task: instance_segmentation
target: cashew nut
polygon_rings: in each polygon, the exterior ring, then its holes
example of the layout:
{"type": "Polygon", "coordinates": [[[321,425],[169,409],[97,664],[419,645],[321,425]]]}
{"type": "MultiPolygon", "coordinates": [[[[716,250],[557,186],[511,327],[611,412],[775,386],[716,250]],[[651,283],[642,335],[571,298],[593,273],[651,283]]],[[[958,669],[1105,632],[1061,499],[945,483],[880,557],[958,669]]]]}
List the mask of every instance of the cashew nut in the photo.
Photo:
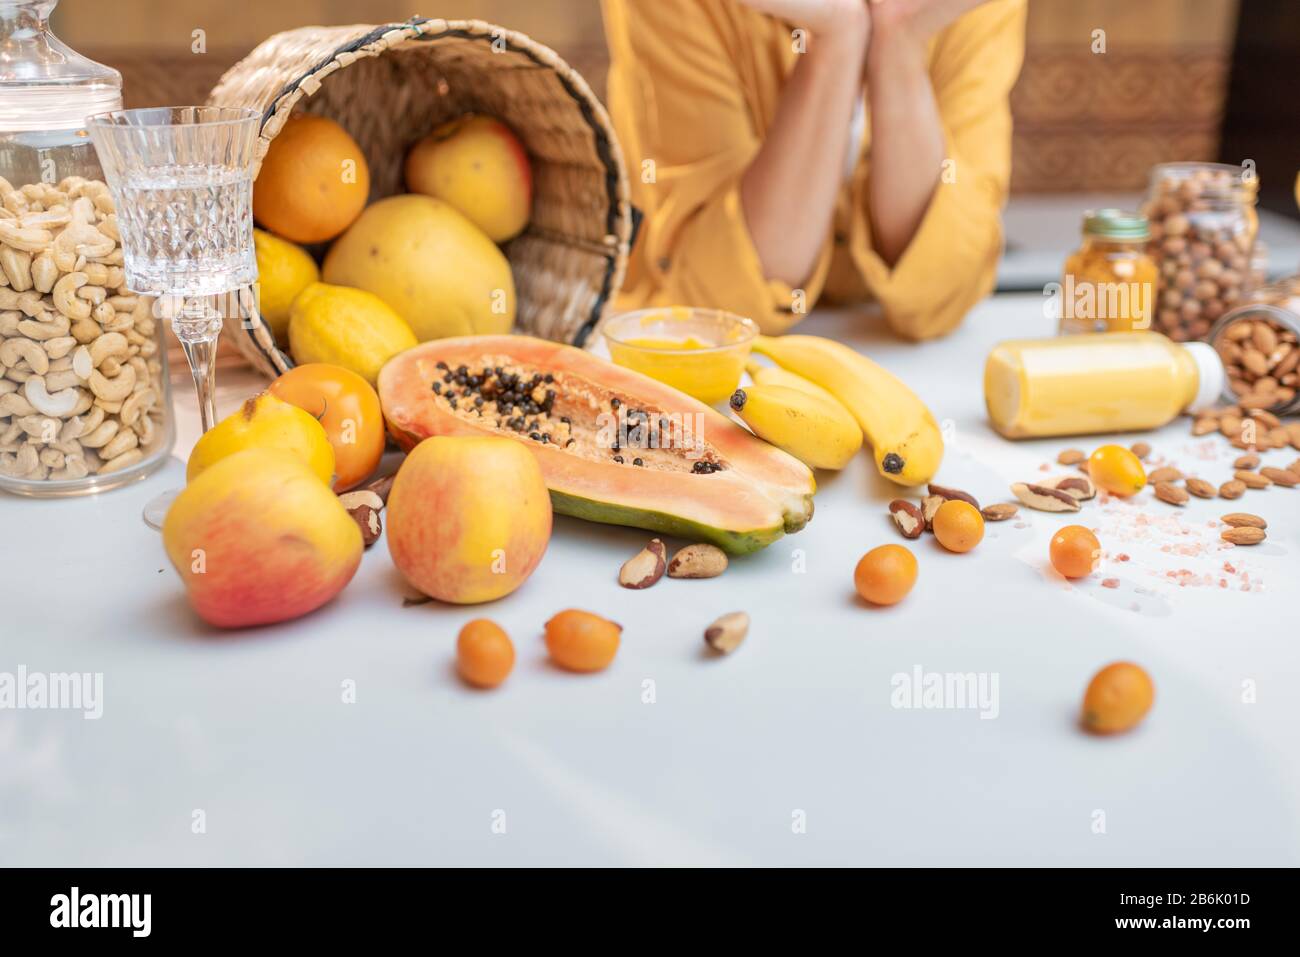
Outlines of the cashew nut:
{"type": "Polygon", "coordinates": [[[17,384],[5,378],[0,378],[0,395],[3,395],[17,391],[17,384]]]}
{"type": "Polygon", "coordinates": [[[39,375],[30,376],[24,386],[24,394],[28,401],[38,412],[51,417],[62,418],[71,414],[78,398],[77,390],[73,388],[65,388],[52,394],[48,392],[45,379],[39,375]]]}
{"type": "Polygon", "coordinates": [[[79,440],[82,446],[91,449],[97,449],[108,443],[116,434],[120,427],[117,419],[105,419],[98,427],[82,435],[79,440]]]}
{"type": "Polygon", "coordinates": [[[92,366],[99,369],[108,358],[127,359],[128,349],[129,344],[126,336],[120,333],[113,332],[102,335],[89,345],[88,352],[92,366]]]}
{"type": "Polygon", "coordinates": [[[12,338],[0,343],[0,364],[10,367],[16,366],[20,360],[25,360],[30,370],[38,375],[44,375],[49,369],[49,357],[40,344],[29,339],[19,338],[12,338]]]}
{"type": "Polygon", "coordinates": [[[60,469],[64,467],[65,463],[65,456],[62,451],[52,448],[47,447],[38,453],[40,463],[52,469],[60,469]]]}
{"type": "Polygon", "coordinates": [[[81,320],[71,325],[71,335],[80,343],[85,344],[91,342],[101,334],[102,330],[98,323],[90,319],[81,320]]]}
{"type": "Polygon", "coordinates": [[[0,313],[0,335],[5,336],[11,336],[18,335],[18,325],[22,318],[22,314],[17,311],[5,311],[0,313]]]}
{"type": "Polygon", "coordinates": [[[139,438],[131,428],[120,428],[113,439],[102,447],[99,452],[100,456],[108,461],[116,458],[123,453],[138,446],[139,438]]]}
{"type": "Polygon", "coordinates": [[[16,391],[0,395],[0,416],[26,416],[34,414],[35,410],[22,393],[16,391]]]}
{"type": "Polygon", "coordinates": [[[33,414],[20,417],[15,420],[25,434],[41,443],[57,440],[60,423],[55,419],[40,415],[33,414]]]}
{"type": "Polygon", "coordinates": [[[11,221],[0,221],[0,242],[19,250],[30,252],[39,251],[49,246],[54,237],[50,231],[42,228],[24,228],[11,221]]]}
{"type": "Polygon", "coordinates": [[[143,459],[143,454],[139,448],[133,448],[103,463],[99,468],[97,474],[102,475],[134,465],[143,459]]]}
{"type": "Polygon", "coordinates": [[[30,253],[4,246],[0,250],[0,266],[9,282],[10,287],[19,292],[30,290],[33,285],[33,278],[31,268],[32,258],[30,253]]]}
{"type": "Polygon", "coordinates": [[[71,327],[70,319],[66,316],[57,314],[51,319],[43,322],[33,319],[26,319],[19,322],[18,327],[19,333],[33,339],[44,340],[62,337],[68,335],[71,327]]]}
{"type": "Polygon", "coordinates": [[[93,306],[88,302],[76,296],[76,292],[88,282],[85,272],[70,272],[56,282],[51,293],[53,302],[58,311],[69,318],[78,320],[90,317],[93,306]]]}
{"type": "Polygon", "coordinates": [[[52,480],[76,480],[86,477],[88,470],[84,455],[65,455],[65,464],[63,469],[52,471],[48,477],[52,480]]]}
{"type": "MultiPolygon", "coordinates": [[[[65,370],[50,370],[44,377],[46,389],[52,393],[67,389],[74,390],[84,382],[71,369],[65,370]]],[[[29,385],[33,379],[29,379],[25,385],[29,385]]]]}
{"type": "Polygon", "coordinates": [[[98,370],[92,372],[88,379],[89,387],[97,398],[109,402],[120,402],[130,395],[137,379],[137,373],[133,367],[126,364],[116,376],[110,379],[98,370]]]}
{"type": "Polygon", "coordinates": [[[155,433],[156,426],[153,418],[147,414],[140,417],[132,427],[140,437],[140,444],[146,447],[152,443],[155,433]]]}
{"type": "Polygon", "coordinates": [[[123,404],[119,412],[119,418],[124,426],[133,426],[140,416],[152,408],[156,400],[156,393],[152,387],[147,387],[132,394],[123,404]]]}
{"type": "Polygon", "coordinates": [[[53,360],[65,359],[77,344],[75,338],[71,336],[62,336],[44,341],[43,346],[48,357],[53,360]]]}
{"type": "MultiPolygon", "coordinates": [[[[53,240],[52,253],[56,263],[61,271],[69,273],[75,271],[78,257],[84,256],[89,259],[94,259],[108,256],[117,245],[113,240],[105,236],[94,226],[86,222],[75,221],[60,232],[53,240]]],[[[0,234],[0,241],[6,241],[0,234]]],[[[42,248],[46,243],[42,243],[38,248],[42,248]]]]}

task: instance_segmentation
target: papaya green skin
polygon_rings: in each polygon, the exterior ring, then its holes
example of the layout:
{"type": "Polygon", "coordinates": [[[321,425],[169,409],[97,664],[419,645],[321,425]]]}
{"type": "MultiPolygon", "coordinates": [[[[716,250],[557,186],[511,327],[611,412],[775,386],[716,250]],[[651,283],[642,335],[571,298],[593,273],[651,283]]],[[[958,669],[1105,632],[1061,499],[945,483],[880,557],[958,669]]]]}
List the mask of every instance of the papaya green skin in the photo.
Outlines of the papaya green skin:
{"type": "MultiPolygon", "coordinates": [[[[635,509],[606,502],[591,500],[550,489],[553,512],[592,522],[646,529],[685,539],[714,544],[732,556],[742,556],[761,550],[786,534],[800,531],[812,516],[812,495],[807,496],[807,516],[804,521],[741,532],[722,529],[652,510],[635,509]]],[[[396,428],[389,422],[389,431],[394,440],[403,450],[408,451],[421,441],[418,436],[396,428]]]]}

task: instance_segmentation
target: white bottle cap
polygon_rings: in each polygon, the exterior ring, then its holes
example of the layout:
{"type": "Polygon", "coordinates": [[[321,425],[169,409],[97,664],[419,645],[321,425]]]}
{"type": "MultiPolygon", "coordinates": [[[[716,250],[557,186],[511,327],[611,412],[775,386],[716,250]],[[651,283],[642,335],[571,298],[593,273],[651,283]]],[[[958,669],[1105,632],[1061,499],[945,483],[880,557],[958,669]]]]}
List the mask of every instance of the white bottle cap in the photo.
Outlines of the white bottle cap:
{"type": "Polygon", "coordinates": [[[1226,373],[1221,359],[1213,347],[1203,342],[1188,342],[1183,345],[1195,362],[1198,372],[1199,381],[1196,395],[1185,411],[1197,411],[1214,405],[1222,400],[1226,382],[1226,373]]]}

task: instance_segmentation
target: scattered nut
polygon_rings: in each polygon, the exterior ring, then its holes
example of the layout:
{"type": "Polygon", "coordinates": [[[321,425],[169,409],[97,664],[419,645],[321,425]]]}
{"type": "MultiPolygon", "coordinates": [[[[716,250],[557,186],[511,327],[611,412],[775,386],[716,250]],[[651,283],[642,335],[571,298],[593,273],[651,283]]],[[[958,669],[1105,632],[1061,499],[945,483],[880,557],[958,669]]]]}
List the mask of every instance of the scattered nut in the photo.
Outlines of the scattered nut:
{"type": "Polygon", "coordinates": [[[1059,453],[1057,457],[1057,463],[1063,465],[1075,465],[1085,460],[1087,456],[1085,452],[1076,448],[1070,448],[1059,453]]]}
{"type": "Polygon", "coordinates": [[[1143,441],[1139,441],[1130,445],[1130,450],[1141,460],[1147,459],[1151,453],[1152,449],[1149,443],[1143,441]]]}
{"type": "Polygon", "coordinates": [[[660,539],[653,539],[639,552],[620,567],[619,584],[626,588],[635,589],[642,589],[652,586],[663,577],[666,566],[666,547],[660,539]]]}
{"type": "Polygon", "coordinates": [[[1267,489],[1272,483],[1271,479],[1261,473],[1257,473],[1245,470],[1239,470],[1234,473],[1234,479],[1242,483],[1247,487],[1253,489],[1267,489]]]}
{"type": "MultiPolygon", "coordinates": [[[[1270,480],[1276,485],[1290,488],[1300,484],[1300,478],[1294,473],[1288,470],[1272,467],[1264,467],[1259,470],[1260,475],[1270,480]]],[[[37,404],[33,401],[33,405],[37,404]]]]}
{"type": "Polygon", "coordinates": [[[668,577],[686,579],[703,579],[716,577],[722,574],[728,566],[728,557],[719,547],[705,543],[687,545],[676,553],[668,567],[667,571],[668,577]]]}
{"type": "Polygon", "coordinates": [[[1224,530],[1221,534],[1222,539],[1235,545],[1252,545],[1257,544],[1265,540],[1266,534],[1263,529],[1251,526],[1231,527],[1224,530]]]}
{"type": "Polygon", "coordinates": [[[1018,506],[1010,503],[995,503],[981,509],[981,513],[986,520],[995,522],[1008,520],[1018,514],[1018,506]]]}
{"type": "Polygon", "coordinates": [[[1070,475],[1038,483],[1044,486],[1065,492],[1079,501],[1086,501],[1095,498],[1097,493],[1095,485],[1087,475],[1070,475]]]}
{"type": "Polygon", "coordinates": [[[968,503],[978,510],[980,507],[978,501],[971,495],[963,491],[945,487],[931,483],[926,487],[931,496],[938,496],[946,500],[960,500],[968,503]]]}
{"type": "Polygon", "coordinates": [[[368,548],[378,539],[382,531],[382,525],[379,514],[384,507],[384,500],[373,491],[362,489],[339,495],[339,500],[359,527],[362,534],[364,546],[368,548]]]}
{"type": "Polygon", "coordinates": [[[750,616],[744,612],[733,612],[720,617],[707,627],[704,633],[704,640],[709,647],[719,654],[728,654],[735,650],[744,640],[747,634],[750,622],[750,616]]]}
{"type": "Polygon", "coordinates": [[[890,502],[888,508],[890,516],[900,533],[907,539],[916,539],[922,534],[926,527],[927,523],[921,508],[903,499],[897,499],[890,502]]]}
{"type": "Polygon", "coordinates": [[[1249,453],[1238,457],[1234,460],[1233,465],[1234,469],[1249,470],[1255,470],[1260,464],[1260,458],[1257,454],[1249,453]]]}
{"type": "Polygon", "coordinates": [[[1241,481],[1235,479],[1223,483],[1219,488],[1219,496],[1225,499],[1236,499],[1241,497],[1247,489],[1247,486],[1241,481]]]}
{"type": "Polygon", "coordinates": [[[1167,503],[1180,506],[1186,504],[1189,500],[1188,491],[1167,481],[1156,483],[1153,488],[1156,498],[1167,503]]]}
{"type": "Polygon", "coordinates": [[[1253,527],[1261,529],[1267,528],[1267,523],[1262,517],[1249,513],[1231,513],[1223,515],[1220,519],[1223,523],[1233,527],[1253,527]]]}
{"type": "Polygon", "coordinates": [[[1147,477],[1150,484],[1155,485],[1155,484],[1181,481],[1184,477],[1183,473],[1175,467],[1166,466],[1153,470],[1147,477]]]}
{"type": "Polygon", "coordinates": [[[933,518],[946,499],[938,495],[928,495],[923,497],[921,505],[924,522],[925,531],[932,531],[933,518]]]}
{"type": "Polygon", "coordinates": [[[1188,478],[1185,483],[1186,490],[1196,497],[1204,499],[1214,498],[1217,493],[1216,487],[1211,483],[1205,480],[1197,478],[1188,478]]]}
{"type": "Polygon", "coordinates": [[[1022,504],[1041,511],[1058,512],[1078,512],[1081,507],[1078,500],[1067,492],[1040,485],[1024,483],[1013,483],[1011,487],[1012,492],[1022,504]]]}

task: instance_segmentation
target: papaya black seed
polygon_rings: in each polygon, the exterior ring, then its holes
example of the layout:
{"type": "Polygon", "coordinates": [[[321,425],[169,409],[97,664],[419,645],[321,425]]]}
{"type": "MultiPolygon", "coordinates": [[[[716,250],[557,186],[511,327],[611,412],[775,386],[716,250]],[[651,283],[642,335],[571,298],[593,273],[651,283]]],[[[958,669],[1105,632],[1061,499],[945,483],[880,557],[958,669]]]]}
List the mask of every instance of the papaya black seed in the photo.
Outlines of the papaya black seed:
{"type": "Polygon", "coordinates": [[[572,446],[576,443],[576,439],[570,438],[566,443],[565,448],[572,446]]]}
{"type": "Polygon", "coordinates": [[[619,399],[615,397],[611,399],[611,408],[615,410],[619,409],[621,403],[619,399]]]}
{"type": "Polygon", "coordinates": [[[634,458],[632,465],[636,466],[644,466],[644,460],[638,457],[639,458],[634,458]]]}
{"type": "Polygon", "coordinates": [[[619,464],[623,464],[624,460],[622,456],[618,455],[613,456],[613,461],[619,464]]]}
{"type": "Polygon", "coordinates": [[[899,474],[904,469],[905,463],[903,459],[898,454],[890,452],[885,456],[880,464],[886,473],[893,474],[899,474]]]}
{"type": "Polygon", "coordinates": [[[540,441],[542,437],[538,432],[534,431],[529,434],[530,439],[537,441],[540,441]]]}
{"type": "Polygon", "coordinates": [[[432,386],[433,392],[436,394],[441,394],[441,383],[437,381],[433,381],[432,386]]]}

